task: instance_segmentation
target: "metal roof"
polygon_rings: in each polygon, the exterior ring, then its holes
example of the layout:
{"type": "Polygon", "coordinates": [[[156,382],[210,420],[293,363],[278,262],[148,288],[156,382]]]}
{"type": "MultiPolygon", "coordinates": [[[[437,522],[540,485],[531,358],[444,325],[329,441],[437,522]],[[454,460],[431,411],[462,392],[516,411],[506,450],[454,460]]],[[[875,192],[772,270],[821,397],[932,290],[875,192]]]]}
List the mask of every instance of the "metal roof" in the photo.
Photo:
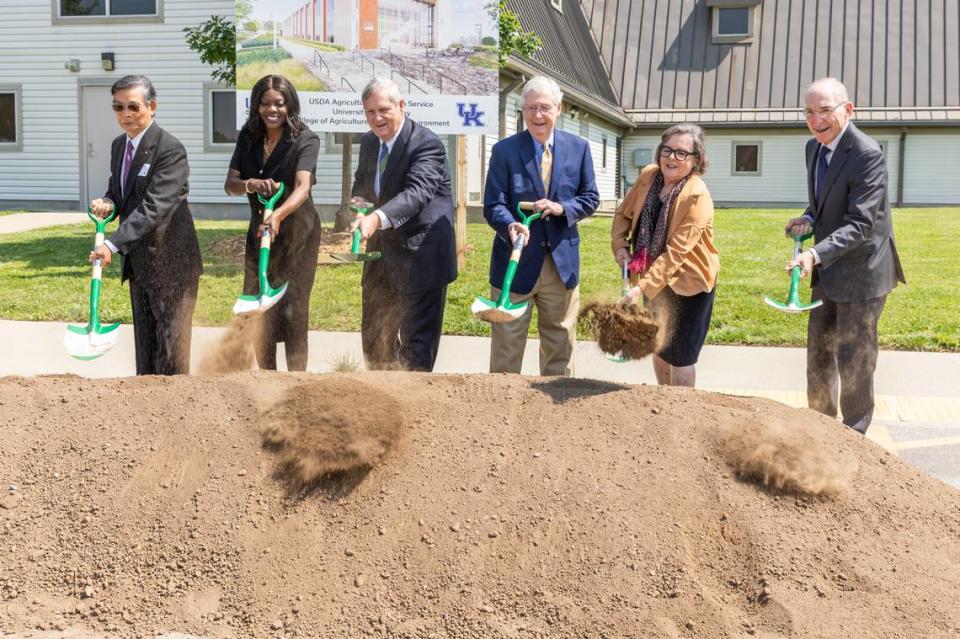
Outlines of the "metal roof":
{"type": "MultiPolygon", "coordinates": [[[[736,123],[800,124],[803,93],[810,81],[830,75],[843,80],[857,109],[857,120],[888,124],[960,124],[960,3],[955,0],[763,0],[755,5],[754,36],[749,44],[713,44],[708,0],[579,0],[580,9],[598,48],[616,100],[638,125],[685,120],[715,124],[736,123]]],[[[540,15],[550,9],[548,0],[540,0],[540,15]]],[[[524,22],[526,28],[539,31],[540,25],[524,22]]]]}
{"type": "Polygon", "coordinates": [[[597,47],[578,0],[560,0],[562,12],[553,7],[550,0],[506,0],[507,8],[516,13],[524,30],[535,32],[543,42],[542,48],[527,60],[533,68],[539,67],[563,83],[607,103],[612,108],[619,111],[619,107],[608,72],[604,67],[597,47]]]}

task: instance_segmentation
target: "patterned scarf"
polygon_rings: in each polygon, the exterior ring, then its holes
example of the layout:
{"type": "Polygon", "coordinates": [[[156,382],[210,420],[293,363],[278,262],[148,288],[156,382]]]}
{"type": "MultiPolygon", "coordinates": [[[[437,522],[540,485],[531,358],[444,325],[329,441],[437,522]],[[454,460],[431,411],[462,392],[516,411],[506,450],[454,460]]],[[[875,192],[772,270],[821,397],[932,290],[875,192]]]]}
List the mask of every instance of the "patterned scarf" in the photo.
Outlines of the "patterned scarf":
{"type": "Polygon", "coordinates": [[[629,271],[634,274],[644,274],[652,264],[663,252],[666,246],[666,237],[672,203],[686,184],[688,178],[681,179],[669,193],[667,199],[663,202],[660,214],[654,224],[654,217],[658,202],[660,192],[665,184],[661,171],[657,171],[641,209],[639,219],[632,242],[634,253],[628,265],[629,271]]]}

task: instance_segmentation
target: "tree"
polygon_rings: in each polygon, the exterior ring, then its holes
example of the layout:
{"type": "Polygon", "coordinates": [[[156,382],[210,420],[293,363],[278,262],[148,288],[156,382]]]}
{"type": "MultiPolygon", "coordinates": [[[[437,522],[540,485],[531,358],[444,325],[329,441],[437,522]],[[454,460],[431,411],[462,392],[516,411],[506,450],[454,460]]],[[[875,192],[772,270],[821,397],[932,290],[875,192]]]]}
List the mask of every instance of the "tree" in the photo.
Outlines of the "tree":
{"type": "Polygon", "coordinates": [[[253,6],[252,0],[236,0],[236,7],[235,11],[237,23],[242,23],[249,17],[252,12],[253,6]]]}
{"type": "Polygon", "coordinates": [[[523,31],[523,27],[517,15],[506,7],[506,0],[500,0],[487,5],[491,15],[495,18],[499,15],[499,67],[504,67],[510,55],[515,54],[521,57],[528,57],[532,55],[542,47],[542,40],[532,31],[523,31]]]}
{"type": "Polygon", "coordinates": [[[190,48],[199,53],[201,61],[207,64],[216,65],[216,69],[210,73],[214,80],[233,86],[236,79],[236,40],[235,27],[229,20],[222,16],[213,16],[208,20],[195,27],[187,27],[183,29],[187,34],[185,39],[190,48]]]}
{"type": "Polygon", "coordinates": [[[482,46],[491,46],[491,47],[496,45],[496,40],[491,36],[484,36],[481,41],[482,46]]]}
{"type": "Polygon", "coordinates": [[[255,33],[260,30],[260,25],[258,21],[254,20],[250,20],[242,24],[244,32],[255,33]]]}

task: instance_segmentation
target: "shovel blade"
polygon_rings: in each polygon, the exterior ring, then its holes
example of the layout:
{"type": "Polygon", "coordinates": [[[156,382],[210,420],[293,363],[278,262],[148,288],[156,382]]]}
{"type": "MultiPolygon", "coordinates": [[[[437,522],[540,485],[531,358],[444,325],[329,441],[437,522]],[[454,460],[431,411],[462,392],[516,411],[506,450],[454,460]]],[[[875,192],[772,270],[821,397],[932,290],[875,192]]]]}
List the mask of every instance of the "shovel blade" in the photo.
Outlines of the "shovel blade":
{"type": "Polygon", "coordinates": [[[359,263],[373,261],[380,259],[383,255],[379,252],[373,252],[369,253],[327,253],[319,255],[318,264],[346,264],[359,263]]]}
{"type": "Polygon", "coordinates": [[[527,309],[528,303],[512,304],[508,306],[500,306],[495,302],[479,295],[471,306],[471,313],[478,319],[493,323],[504,323],[518,319],[523,316],[527,309]]]}
{"type": "Polygon", "coordinates": [[[233,310],[234,315],[247,316],[261,314],[279,302],[287,290],[288,283],[285,283],[276,289],[271,289],[259,296],[245,295],[238,297],[234,305],[233,310]]]}
{"type": "Polygon", "coordinates": [[[785,304],[777,301],[765,296],[763,301],[770,306],[782,312],[791,313],[800,313],[812,310],[822,305],[822,300],[817,300],[806,305],[800,304],[785,304]]]}
{"type": "Polygon", "coordinates": [[[93,329],[88,326],[67,325],[64,337],[64,347],[68,354],[76,359],[86,361],[98,358],[117,344],[119,323],[93,329]]]}

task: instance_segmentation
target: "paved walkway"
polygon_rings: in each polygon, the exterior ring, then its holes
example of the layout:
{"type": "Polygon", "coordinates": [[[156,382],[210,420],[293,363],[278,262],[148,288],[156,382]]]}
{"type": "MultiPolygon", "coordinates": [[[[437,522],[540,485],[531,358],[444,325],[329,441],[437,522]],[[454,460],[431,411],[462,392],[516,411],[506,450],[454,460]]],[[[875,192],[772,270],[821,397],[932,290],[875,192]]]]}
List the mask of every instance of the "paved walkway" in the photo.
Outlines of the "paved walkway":
{"type": "Polygon", "coordinates": [[[81,223],[88,220],[86,213],[68,212],[26,212],[0,216],[0,234],[14,233],[52,226],[81,223]]]}
{"type": "MultiPolygon", "coordinates": [[[[877,401],[874,423],[869,432],[870,439],[912,464],[960,489],[960,382],[960,354],[885,351],[880,354],[875,382],[877,401]]],[[[697,367],[699,388],[716,392],[768,398],[795,407],[805,407],[805,353],[804,349],[721,346],[706,346],[697,367]]],[[[73,360],[61,349],[65,324],[53,322],[21,322],[0,320],[0,343],[4,344],[0,367],[0,375],[75,374],[88,377],[115,377],[135,374],[132,326],[121,326],[117,347],[92,363],[73,360]]],[[[580,342],[576,354],[577,376],[633,384],[655,384],[650,361],[615,363],[605,359],[594,342],[580,342]]],[[[490,339],[482,337],[443,336],[435,372],[442,373],[486,373],[488,364],[490,339]]],[[[309,372],[329,372],[343,361],[363,362],[358,333],[312,331],[310,335],[309,372]]],[[[217,340],[223,329],[210,327],[194,327],[193,365],[217,340]]],[[[528,341],[522,374],[537,375],[538,340],[528,341]]],[[[280,363],[283,368],[283,354],[280,348],[280,363]]]]}

